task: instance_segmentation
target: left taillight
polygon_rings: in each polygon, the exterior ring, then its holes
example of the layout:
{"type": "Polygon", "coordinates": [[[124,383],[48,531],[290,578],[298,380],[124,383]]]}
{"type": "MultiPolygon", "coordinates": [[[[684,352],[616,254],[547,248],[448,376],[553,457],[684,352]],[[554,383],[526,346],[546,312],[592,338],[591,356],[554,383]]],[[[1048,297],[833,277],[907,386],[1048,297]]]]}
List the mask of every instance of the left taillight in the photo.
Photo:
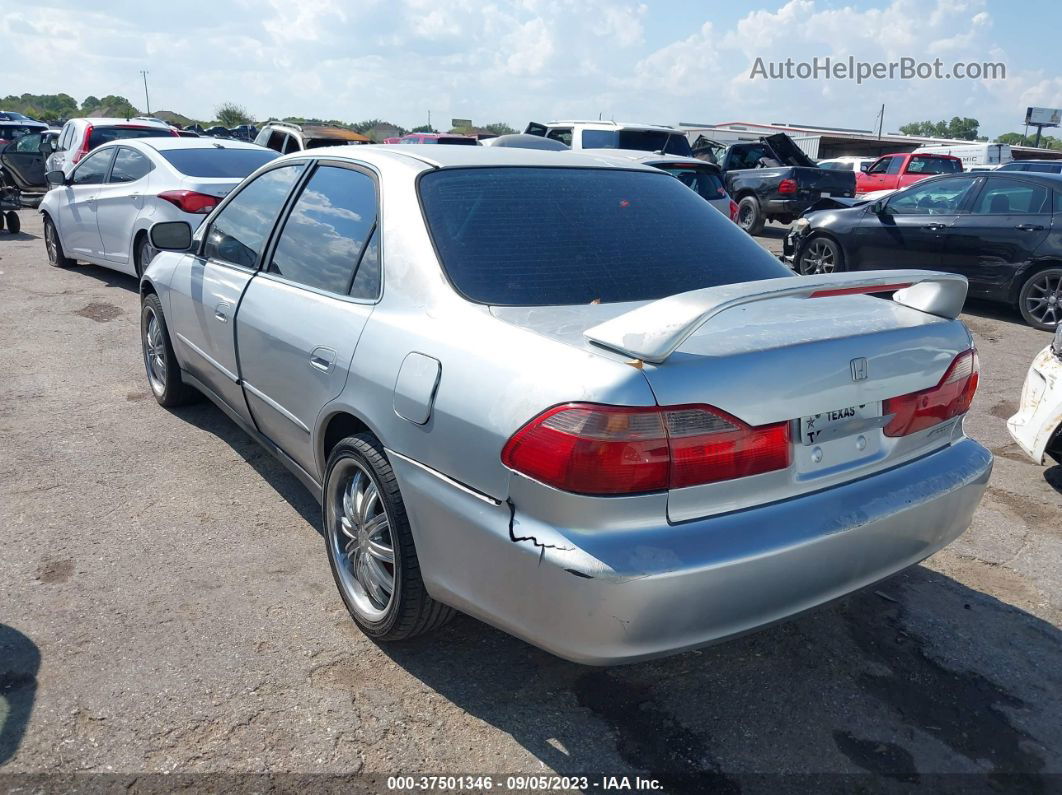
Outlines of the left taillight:
{"type": "Polygon", "coordinates": [[[221,200],[217,197],[189,190],[174,190],[160,193],[158,197],[178,207],[182,212],[194,214],[208,214],[221,200]]]}
{"type": "Polygon", "coordinates": [[[789,422],[753,427],[732,416],[710,406],[626,407],[573,403],[551,408],[531,420],[511,437],[501,453],[505,466],[554,487],[577,493],[604,495],[649,492],[717,482],[785,468],[790,461],[789,422]]]}
{"type": "Polygon", "coordinates": [[[928,389],[888,399],[883,402],[883,415],[893,415],[884,429],[884,435],[890,437],[902,437],[931,427],[963,414],[969,410],[979,382],[979,362],[976,349],[971,348],[955,358],[937,385],[928,389]]]}
{"type": "Polygon", "coordinates": [[[739,208],[737,203],[730,199],[729,202],[729,216],[731,221],[735,222],[737,221],[738,211],[739,208]]]}

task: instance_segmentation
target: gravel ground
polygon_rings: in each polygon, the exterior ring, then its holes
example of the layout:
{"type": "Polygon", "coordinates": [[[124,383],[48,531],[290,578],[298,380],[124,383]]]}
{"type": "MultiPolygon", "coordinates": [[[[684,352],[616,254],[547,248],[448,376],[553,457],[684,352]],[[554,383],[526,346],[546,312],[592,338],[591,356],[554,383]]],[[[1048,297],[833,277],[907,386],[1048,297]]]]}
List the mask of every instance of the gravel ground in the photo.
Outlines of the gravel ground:
{"type": "MultiPolygon", "coordinates": [[[[339,600],[327,566],[317,505],[297,481],[207,402],[172,412],[157,407],[145,383],[138,339],[138,297],[134,279],[95,266],[49,269],[36,213],[23,211],[23,233],[0,238],[0,773],[152,772],[515,773],[649,773],[673,791],[700,791],[706,779],[725,792],[751,787],[749,774],[872,773],[899,786],[936,786],[917,774],[972,773],[994,776],[997,786],[1050,790],[1061,778],[1006,779],[1007,774],[1062,773],[1062,467],[1040,468],[1024,459],[1005,432],[1028,365],[1049,336],[1026,328],[1012,313],[985,305],[964,315],[981,351],[982,385],[966,427],[997,456],[993,481],[971,529],[947,549],[893,580],[798,619],[723,645],[650,663],[599,671],[564,662],[464,616],[428,638],[381,648],[358,633],[339,600]]],[[[762,242],[777,249],[782,230],[771,225],[762,242]]]]}

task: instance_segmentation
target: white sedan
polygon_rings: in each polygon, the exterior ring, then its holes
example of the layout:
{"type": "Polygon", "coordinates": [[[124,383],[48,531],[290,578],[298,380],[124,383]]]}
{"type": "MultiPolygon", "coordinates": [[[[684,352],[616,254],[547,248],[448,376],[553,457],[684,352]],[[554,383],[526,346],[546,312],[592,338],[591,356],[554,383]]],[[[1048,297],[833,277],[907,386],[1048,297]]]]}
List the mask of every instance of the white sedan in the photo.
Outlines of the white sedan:
{"type": "Polygon", "coordinates": [[[102,145],[84,158],[66,178],[61,170],[47,173],[51,188],[40,204],[49,263],[60,268],[81,260],[139,276],[155,254],[146,234],[151,224],[162,221],[185,221],[195,229],[221,199],[255,169],[278,156],[276,152],[247,142],[225,140],[172,137],[126,139],[102,145]]]}

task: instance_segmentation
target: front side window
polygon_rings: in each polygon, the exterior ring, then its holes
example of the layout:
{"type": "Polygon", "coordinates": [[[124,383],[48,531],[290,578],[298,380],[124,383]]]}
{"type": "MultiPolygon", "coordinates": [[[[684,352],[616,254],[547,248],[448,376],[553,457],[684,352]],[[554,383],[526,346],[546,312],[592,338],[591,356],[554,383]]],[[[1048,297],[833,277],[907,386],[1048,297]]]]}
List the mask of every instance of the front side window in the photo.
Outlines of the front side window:
{"type": "Polygon", "coordinates": [[[110,183],[126,183],[135,181],[147,175],[153,168],[151,161],[141,153],[125,147],[120,147],[116,156],[109,180],[110,183]]]}
{"type": "Polygon", "coordinates": [[[295,163],[268,171],[247,184],[219,213],[206,236],[203,252],[204,257],[247,268],[254,268],[262,248],[289,193],[302,172],[305,164],[295,163]]]}
{"type": "Polygon", "coordinates": [[[82,160],[72,174],[71,183],[77,185],[99,184],[103,182],[115,150],[113,148],[94,153],[82,160]]]}
{"type": "Polygon", "coordinates": [[[1009,214],[1030,214],[1051,213],[1051,207],[1048,200],[1050,191],[1044,186],[1020,180],[1004,178],[1000,179],[989,178],[983,191],[976,201],[972,213],[977,214],[1004,215],[1009,214]]]}
{"type": "Polygon", "coordinates": [[[366,174],[346,168],[322,166],[310,178],[287,218],[267,271],[306,286],[344,295],[350,292],[358,265],[376,223],[377,205],[375,182],[366,174]]]}
{"type": "MultiPolygon", "coordinates": [[[[558,141],[570,147],[572,143],[572,128],[554,128],[549,131],[546,136],[547,138],[558,141]]],[[[585,144],[585,132],[584,135],[584,148],[588,148],[585,144]]]]}
{"type": "Polygon", "coordinates": [[[975,179],[941,179],[922,184],[896,195],[887,203],[888,210],[894,214],[914,214],[933,215],[957,213],[964,198],[975,183],[975,179]]]}
{"type": "Polygon", "coordinates": [[[651,300],[699,288],[792,275],[789,270],[728,219],[665,172],[615,169],[542,167],[444,168],[424,174],[418,182],[423,212],[443,268],[455,290],[469,300],[485,304],[516,306],[562,305],[651,300]]]}
{"type": "Polygon", "coordinates": [[[898,160],[898,158],[892,157],[886,157],[878,160],[868,169],[866,173],[871,174],[884,174],[888,172],[889,167],[892,162],[898,160]]]}

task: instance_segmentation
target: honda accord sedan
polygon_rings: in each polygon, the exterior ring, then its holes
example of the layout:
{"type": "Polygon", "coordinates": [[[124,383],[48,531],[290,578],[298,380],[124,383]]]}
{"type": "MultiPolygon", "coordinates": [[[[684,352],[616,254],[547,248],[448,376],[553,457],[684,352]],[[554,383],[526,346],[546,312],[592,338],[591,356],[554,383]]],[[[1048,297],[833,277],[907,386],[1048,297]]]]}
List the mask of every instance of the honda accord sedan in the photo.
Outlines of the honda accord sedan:
{"type": "Polygon", "coordinates": [[[45,244],[50,264],[64,268],[82,260],[137,276],[157,252],[150,246],[147,231],[154,222],[182,220],[197,226],[228,192],[259,166],[277,157],[277,153],[251,143],[167,137],[124,139],[99,146],[77,164],[68,178],[58,169],[47,174],[51,187],[38,207],[43,216],[45,244]]]}
{"type": "Polygon", "coordinates": [[[855,206],[814,211],[795,222],[783,248],[801,273],[810,274],[893,267],[929,268],[961,274],[969,279],[969,295],[1015,306],[1031,327],[1052,332],[1062,319],[1062,175],[1002,171],[959,173],[927,179],[885,198],[855,206]]]}
{"type": "Polygon", "coordinates": [[[707,644],[794,615],[892,575],[942,548],[965,530],[989,480],[992,455],[964,434],[963,421],[978,383],[978,356],[958,315],[967,289],[961,276],[912,270],[796,277],[731,222],[672,176],[655,168],[585,155],[505,148],[412,146],[322,148],[283,156],[249,176],[194,232],[186,222],[156,223],[150,234],[160,253],[141,278],[143,355],[149,385],[160,405],[172,407],[203,393],[291,470],[322,503],[324,544],[338,590],[356,624],[373,639],[396,640],[423,633],[461,610],[567,659],[594,664],[625,663],[707,644]]]}

